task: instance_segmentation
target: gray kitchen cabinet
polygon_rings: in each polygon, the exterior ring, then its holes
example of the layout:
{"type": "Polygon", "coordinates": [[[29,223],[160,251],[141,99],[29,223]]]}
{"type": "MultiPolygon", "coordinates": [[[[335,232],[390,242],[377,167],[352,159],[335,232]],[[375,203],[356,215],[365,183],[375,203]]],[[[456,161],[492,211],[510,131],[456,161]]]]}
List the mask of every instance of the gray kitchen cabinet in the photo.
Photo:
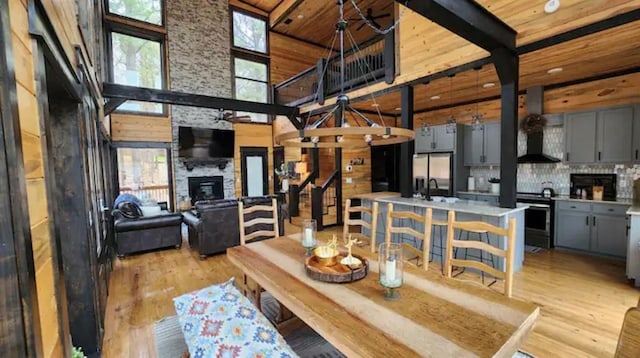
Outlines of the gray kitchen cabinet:
{"type": "Polygon", "coordinates": [[[495,204],[499,203],[499,198],[498,196],[488,195],[477,195],[476,200],[478,201],[491,203],[495,204]]]}
{"type": "Polygon", "coordinates": [[[487,165],[500,165],[501,141],[500,137],[501,135],[501,126],[499,120],[498,122],[484,123],[484,155],[482,164],[487,165]]]}
{"type": "Polygon", "coordinates": [[[426,127],[428,128],[419,128],[415,130],[415,140],[414,138],[415,144],[415,153],[425,153],[430,151],[431,144],[433,140],[432,141],[433,134],[432,136],[433,131],[432,128],[426,127]]]}
{"type": "Polygon", "coordinates": [[[484,126],[475,130],[470,126],[464,126],[464,166],[477,166],[483,164],[484,152],[484,126]]]}
{"type": "Polygon", "coordinates": [[[556,246],[587,251],[598,254],[620,257],[625,257],[627,250],[627,219],[625,206],[612,204],[565,201],[556,201],[556,223],[555,240],[556,246]]]}
{"type": "Polygon", "coordinates": [[[633,144],[632,157],[634,162],[640,163],[640,105],[636,105],[634,108],[633,136],[633,144]]]}
{"type": "Polygon", "coordinates": [[[598,112],[598,141],[597,162],[613,163],[628,162],[632,161],[633,107],[614,108],[598,112]]]}
{"type": "Polygon", "coordinates": [[[574,249],[585,250],[590,250],[590,241],[591,227],[590,212],[586,212],[570,210],[563,210],[558,212],[556,223],[556,234],[555,236],[556,246],[560,246],[574,249]]]}
{"type": "Polygon", "coordinates": [[[597,214],[592,216],[592,226],[593,244],[591,250],[598,253],[609,255],[622,257],[626,256],[627,246],[627,220],[626,216],[620,216],[597,214]]]}
{"type": "Polygon", "coordinates": [[[434,141],[433,150],[441,152],[450,151],[455,151],[455,139],[456,135],[455,131],[447,131],[447,125],[441,125],[433,127],[435,136],[434,141]]]}
{"type": "Polygon", "coordinates": [[[570,113],[566,114],[565,121],[565,161],[569,163],[594,163],[596,160],[596,138],[597,112],[593,111],[592,112],[570,113]]]}
{"type": "Polygon", "coordinates": [[[455,139],[456,135],[455,131],[450,133],[447,132],[447,125],[442,125],[438,126],[434,126],[415,129],[415,152],[418,153],[438,152],[455,151],[455,139]]]}

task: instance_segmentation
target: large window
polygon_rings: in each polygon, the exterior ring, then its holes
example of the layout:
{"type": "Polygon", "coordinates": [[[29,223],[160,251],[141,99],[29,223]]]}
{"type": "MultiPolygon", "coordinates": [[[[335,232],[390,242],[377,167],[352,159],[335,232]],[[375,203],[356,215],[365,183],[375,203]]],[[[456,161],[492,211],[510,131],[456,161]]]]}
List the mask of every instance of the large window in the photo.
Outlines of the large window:
{"type": "MultiPolygon", "coordinates": [[[[236,99],[265,103],[270,103],[268,40],[268,35],[266,19],[234,9],[232,13],[233,50],[234,88],[234,95],[236,99]]],[[[268,122],[268,116],[264,114],[238,112],[237,116],[249,116],[252,122],[268,122]]]]}
{"type": "Polygon", "coordinates": [[[142,200],[154,200],[157,202],[166,202],[170,204],[172,201],[169,183],[169,149],[163,148],[117,148],[117,154],[119,189],[119,193],[130,193],[136,196],[142,200]]]}
{"type": "Polygon", "coordinates": [[[162,0],[108,0],[108,9],[110,13],[157,25],[162,25],[162,0]]]}
{"type": "MultiPolygon", "coordinates": [[[[165,30],[163,26],[163,0],[108,0],[108,13],[105,17],[108,33],[110,81],[119,84],[147,88],[162,89],[166,88],[165,53],[165,30]]],[[[119,106],[118,111],[161,115],[166,113],[166,107],[161,104],[130,101],[119,106]]]]}

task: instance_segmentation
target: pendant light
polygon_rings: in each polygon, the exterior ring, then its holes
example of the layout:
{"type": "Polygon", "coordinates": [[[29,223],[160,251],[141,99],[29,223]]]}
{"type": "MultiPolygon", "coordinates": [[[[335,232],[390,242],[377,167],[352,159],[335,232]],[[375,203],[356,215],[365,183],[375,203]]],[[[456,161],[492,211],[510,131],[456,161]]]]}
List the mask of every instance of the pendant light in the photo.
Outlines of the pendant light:
{"type": "Polygon", "coordinates": [[[483,126],[484,122],[483,116],[479,113],[479,102],[480,98],[479,91],[480,86],[479,83],[479,73],[481,68],[475,68],[476,74],[476,111],[475,115],[472,115],[472,128],[474,131],[477,130],[483,130],[483,126]]]}
{"type": "MultiPolygon", "coordinates": [[[[445,128],[447,133],[451,134],[456,132],[457,121],[453,114],[453,106],[451,106],[450,111],[450,115],[447,120],[447,123],[445,128]]],[[[449,75],[450,88],[449,95],[449,99],[452,103],[453,101],[453,77],[456,75],[455,74],[449,75]]]]}

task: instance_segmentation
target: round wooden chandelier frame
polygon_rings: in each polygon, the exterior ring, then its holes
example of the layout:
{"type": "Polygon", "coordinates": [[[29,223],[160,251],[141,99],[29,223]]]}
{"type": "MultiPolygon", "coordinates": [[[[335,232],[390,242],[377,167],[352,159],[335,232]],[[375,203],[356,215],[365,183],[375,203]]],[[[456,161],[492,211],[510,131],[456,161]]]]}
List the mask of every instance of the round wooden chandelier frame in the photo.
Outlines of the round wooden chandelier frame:
{"type": "Polygon", "coordinates": [[[334,148],[357,149],[373,146],[396,144],[402,143],[414,140],[415,136],[414,131],[407,129],[395,127],[342,127],[338,128],[326,128],[306,129],[282,133],[275,137],[276,144],[288,147],[313,148],[334,148]],[[312,138],[317,137],[320,139],[315,144],[313,141],[305,142],[301,141],[301,138],[312,138]],[[366,135],[372,135],[372,142],[366,142],[363,137],[366,135]],[[339,136],[343,137],[342,142],[335,140],[339,136]],[[330,138],[330,141],[322,141],[322,138],[330,138]],[[385,139],[383,136],[389,136],[385,139]]]}

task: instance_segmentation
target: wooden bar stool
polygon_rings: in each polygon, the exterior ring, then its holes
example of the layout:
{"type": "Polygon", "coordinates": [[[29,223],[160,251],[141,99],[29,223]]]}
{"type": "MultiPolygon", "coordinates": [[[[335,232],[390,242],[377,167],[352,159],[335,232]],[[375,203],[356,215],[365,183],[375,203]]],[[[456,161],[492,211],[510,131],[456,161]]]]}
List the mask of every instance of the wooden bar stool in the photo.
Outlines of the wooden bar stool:
{"type": "Polygon", "coordinates": [[[379,203],[374,201],[371,209],[361,206],[351,207],[351,199],[347,199],[344,215],[343,238],[345,241],[348,239],[350,226],[359,226],[362,228],[366,228],[370,230],[370,238],[362,234],[356,234],[358,239],[365,239],[369,243],[372,254],[376,251],[376,236],[378,213],[379,203]],[[360,219],[350,219],[350,213],[360,213],[360,219]],[[363,214],[369,214],[371,217],[371,224],[363,219],[363,214]]]}
{"type": "MultiPolygon", "coordinates": [[[[387,245],[391,243],[391,237],[393,233],[407,234],[414,238],[414,241],[419,240],[422,244],[422,250],[417,249],[416,247],[403,242],[401,244],[404,249],[416,255],[416,266],[419,266],[420,258],[422,261],[422,265],[425,271],[428,270],[428,262],[431,243],[432,213],[432,208],[427,208],[423,217],[413,212],[407,211],[403,211],[393,212],[393,203],[389,203],[388,206],[386,226],[385,237],[385,241],[387,245]],[[424,227],[423,233],[409,227],[393,226],[393,218],[400,219],[409,219],[416,223],[422,223],[424,227]]],[[[414,258],[404,259],[408,262],[414,258]]]]}
{"type": "Polygon", "coordinates": [[[449,210],[448,217],[448,225],[446,255],[446,276],[451,279],[453,266],[467,268],[472,268],[491,275],[499,279],[504,280],[504,294],[508,297],[512,296],[514,254],[516,222],[515,218],[511,218],[506,229],[483,222],[475,221],[460,222],[455,220],[455,212],[449,210]],[[505,271],[500,271],[482,262],[471,260],[454,258],[454,248],[477,249],[505,259],[505,271]],[[454,240],[454,230],[456,229],[473,232],[478,231],[485,231],[500,236],[507,236],[507,245],[505,250],[493,246],[489,243],[485,243],[480,241],[454,240]]]}
{"type": "MultiPolygon", "coordinates": [[[[476,229],[470,229],[466,230],[460,230],[458,236],[458,240],[462,241],[462,234],[466,231],[466,241],[470,241],[470,234],[474,233],[478,235],[478,242],[485,242],[486,238],[486,244],[491,245],[488,230],[476,229]]],[[[495,267],[494,255],[490,253],[486,253],[489,255],[489,259],[492,268],[496,268],[495,267]]],[[[473,257],[475,258],[479,258],[481,262],[485,263],[484,251],[480,250],[480,257],[473,257]]],[[[468,256],[468,249],[464,247],[464,260],[467,260],[468,256]]],[[[482,281],[483,285],[485,281],[485,276],[484,272],[481,272],[482,281]]],[[[464,268],[456,274],[456,276],[462,274],[465,270],[464,268]]],[[[454,258],[457,253],[457,248],[454,252],[454,258]]],[[[495,279],[490,285],[496,282],[495,279]]]]}

